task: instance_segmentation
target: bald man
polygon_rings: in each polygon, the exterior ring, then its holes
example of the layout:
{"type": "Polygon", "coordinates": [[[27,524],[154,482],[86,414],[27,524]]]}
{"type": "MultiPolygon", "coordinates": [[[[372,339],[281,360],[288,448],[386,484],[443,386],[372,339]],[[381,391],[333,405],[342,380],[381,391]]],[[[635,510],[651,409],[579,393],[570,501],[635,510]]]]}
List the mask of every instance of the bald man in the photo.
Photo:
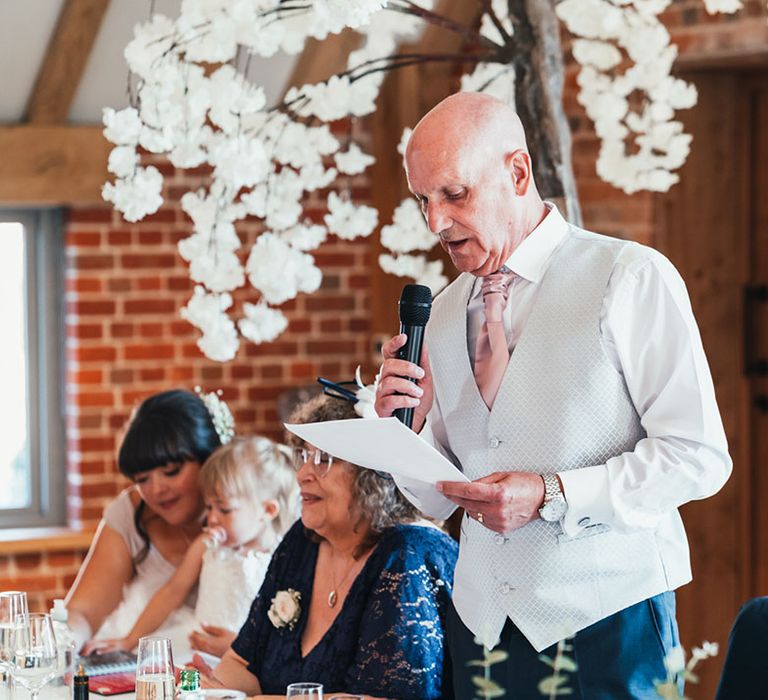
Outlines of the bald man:
{"type": "Polygon", "coordinates": [[[483,657],[474,637],[490,648],[501,644],[509,653],[507,661],[492,666],[493,676],[515,700],[541,697],[538,685],[553,670],[539,659],[540,651],[553,658],[562,639],[579,670],[566,674],[575,699],[655,698],[654,680],[665,678],[664,656],[678,641],[673,590],[691,580],[688,544],[678,509],[684,503],[716,493],[727,480],[732,466],[705,356],[683,282],[671,264],[658,252],[637,244],[592,233],[572,226],[537,191],[521,121],[508,106],[489,96],[462,92],[441,102],[417,124],[406,150],[407,179],[429,226],[461,275],[435,299],[420,367],[396,358],[405,336],[395,336],[386,345],[375,410],[383,417],[404,406],[414,407],[414,429],[451,459],[472,483],[445,482],[432,486],[416,480],[398,479],[401,490],[428,515],[444,519],[460,506],[464,511],[454,593],[454,614],[448,629],[457,699],[475,695],[466,661],[483,657]]]}

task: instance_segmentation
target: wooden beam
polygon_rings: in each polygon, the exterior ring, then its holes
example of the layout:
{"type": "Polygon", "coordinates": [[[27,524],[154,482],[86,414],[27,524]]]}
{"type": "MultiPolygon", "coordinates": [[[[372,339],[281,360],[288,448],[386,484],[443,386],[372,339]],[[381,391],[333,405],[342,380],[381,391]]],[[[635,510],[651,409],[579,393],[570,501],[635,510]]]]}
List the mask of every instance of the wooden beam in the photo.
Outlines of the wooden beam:
{"type": "Polygon", "coordinates": [[[305,44],[305,48],[298,58],[286,86],[286,92],[291,87],[300,87],[305,84],[313,84],[326,80],[331,76],[345,70],[349,54],[360,46],[362,37],[352,29],[345,29],[339,34],[329,35],[325,40],[308,39],[305,44]]]}
{"type": "Polygon", "coordinates": [[[31,123],[46,124],[66,122],[72,103],[110,0],[65,0],[57,24],[40,69],[26,109],[26,121],[31,123]]]}
{"type": "Polygon", "coordinates": [[[0,160],[0,205],[51,205],[101,203],[101,186],[108,177],[106,165],[112,145],[104,138],[101,126],[50,126],[25,125],[0,128],[0,153],[4,154],[0,160]]]}

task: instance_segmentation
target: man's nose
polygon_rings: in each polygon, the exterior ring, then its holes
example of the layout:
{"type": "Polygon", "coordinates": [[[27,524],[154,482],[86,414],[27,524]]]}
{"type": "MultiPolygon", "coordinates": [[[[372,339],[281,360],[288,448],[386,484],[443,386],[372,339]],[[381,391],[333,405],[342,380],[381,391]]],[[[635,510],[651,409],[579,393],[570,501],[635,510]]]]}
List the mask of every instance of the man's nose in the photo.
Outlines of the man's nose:
{"type": "Polygon", "coordinates": [[[430,202],[427,206],[425,216],[428,227],[432,233],[437,234],[446,229],[450,228],[451,222],[450,216],[448,217],[439,203],[430,202]]]}

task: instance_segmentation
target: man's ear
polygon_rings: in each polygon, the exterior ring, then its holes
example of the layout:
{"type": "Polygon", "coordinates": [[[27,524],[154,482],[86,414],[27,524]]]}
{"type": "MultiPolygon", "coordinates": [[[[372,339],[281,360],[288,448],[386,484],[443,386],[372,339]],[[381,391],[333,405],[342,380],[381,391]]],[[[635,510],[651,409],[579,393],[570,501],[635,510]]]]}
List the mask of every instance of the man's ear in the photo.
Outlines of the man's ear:
{"type": "Polygon", "coordinates": [[[527,192],[532,180],[531,162],[529,154],[520,148],[506,155],[505,160],[505,166],[512,180],[515,191],[518,196],[524,196],[527,192]]]}

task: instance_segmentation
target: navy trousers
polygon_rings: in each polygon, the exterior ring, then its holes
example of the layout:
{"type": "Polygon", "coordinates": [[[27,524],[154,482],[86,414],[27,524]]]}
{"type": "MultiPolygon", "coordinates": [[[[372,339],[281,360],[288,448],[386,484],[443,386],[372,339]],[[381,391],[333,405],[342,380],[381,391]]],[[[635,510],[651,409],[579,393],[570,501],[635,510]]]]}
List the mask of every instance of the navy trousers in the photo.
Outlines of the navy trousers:
{"type": "MultiPolygon", "coordinates": [[[[565,674],[572,693],[566,696],[572,700],[658,700],[653,681],[666,679],[664,657],[679,641],[675,610],[675,594],[667,592],[631,606],[582,630],[567,642],[572,648],[567,654],[576,662],[577,670],[565,674]]],[[[507,619],[498,648],[508,651],[508,660],[491,666],[491,677],[506,690],[506,697],[512,700],[543,700],[538,684],[552,673],[552,669],[539,659],[539,654],[511,621],[507,619]]],[[[482,675],[482,669],[467,665],[469,661],[483,659],[483,648],[474,642],[473,635],[464,625],[452,606],[447,623],[448,641],[453,671],[455,696],[459,700],[469,700],[478,694],[471,676],[482,675]]],[[[557,652],[557,644],[540,653],[553,658],[557,652]]]]}
{"type": "Polygon", "coordinates": [[[730,634],[728,649],[715,700],[765,700],[767,692],[764,679],[768,658],[768,597],[754,598],[741,607],[730,634]]]}

